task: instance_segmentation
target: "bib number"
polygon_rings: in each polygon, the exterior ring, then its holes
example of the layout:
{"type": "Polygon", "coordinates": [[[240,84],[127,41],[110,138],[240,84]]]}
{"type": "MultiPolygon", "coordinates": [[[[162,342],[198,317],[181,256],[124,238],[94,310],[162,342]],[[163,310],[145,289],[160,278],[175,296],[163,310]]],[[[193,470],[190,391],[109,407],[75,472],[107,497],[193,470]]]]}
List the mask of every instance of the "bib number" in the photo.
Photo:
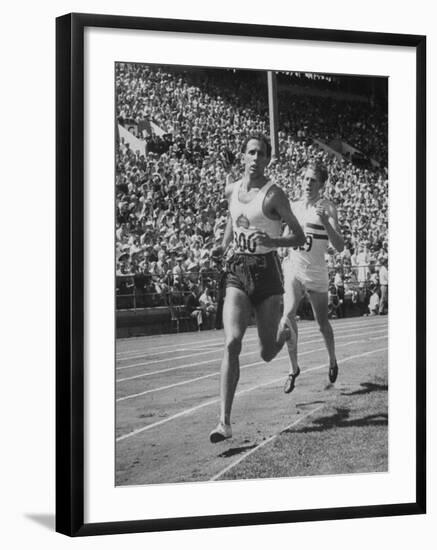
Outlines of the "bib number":
{"type": "Polygon", "coordinates": [[[252,233],[247,235],[243,232],[238,233],[234,231],[234,239],[239,251],[244,252],[248,252],[253,254],[256,252],[257,244],[255,240],[256,236],[256,233],[252,233]]]}
{"type": "Polygon", "coordinates": [[[306,237],[306,241],[304,245],[296,247],[293,247],[294,250],[305,251],[303,252],[308,252],[311,250],[313,242],[313,238],[312,235],[307,234],[306,237]]]}

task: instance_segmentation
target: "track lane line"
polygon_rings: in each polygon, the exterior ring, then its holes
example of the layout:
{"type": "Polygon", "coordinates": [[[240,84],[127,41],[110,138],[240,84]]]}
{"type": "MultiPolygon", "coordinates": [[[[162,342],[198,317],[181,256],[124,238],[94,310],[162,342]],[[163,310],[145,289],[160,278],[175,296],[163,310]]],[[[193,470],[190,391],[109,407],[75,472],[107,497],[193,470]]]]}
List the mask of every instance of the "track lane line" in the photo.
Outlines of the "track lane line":
{"type": "MultiPolygon", "coordinates": [[[[181,417],[186,416],[208,406],[219,403],[221,398],[216,398],[182,411],[164,419],[137,429],[116,438],[117,443],[134,436],[177,419],[181,417]]],[[[236,393],[236,396],[244,394],[258,389],[267,386],[283,381],[283,376],[280,377],[261,384],[247,388],[236,393]]],[[[350,360],[366,356],[383,351],[388,350],[388,346],[360,354],[349,356],[337,361],[341,364],[350,360]]],[[[310,369],[303,370],[301,374],[306,372],[323,369],[330,365],[328,362],[310,369]]]]}
{"type": "MultiPolygon", "coordinates": [[[[164,373],[202,365],[211,363],[215,361],[221,361],[221,357],[217,358],[213,358],[203,361],[191,364],[180,365],[159,370],[158,371],[146,372],[123,378],[116,379],[116,383],[124,382],[164,373]]],[[[374,330],[367,332],[356,332],[355,328],[351,334],[337,336],[335,340],[341,340],[345,337],[353,337],[356,335],[363,335],[377,334],[386,330],[386,329],[375,331],[374,330]]],[[[318,343],[324,340],[321,337],[313,340],[299,341],[299,345],[318,343]]],[[[240,358],[259,353],[258,345],[252,351],[248,351],[240,354],[240,358]]],[[[220,350],[214,350],[214,352],[224,353],[222,349],[220,350]]],[[[168,363],[177,358],[169,358],[168,363]]]]}
{"type": "MultiPolygon", "coordinates": [[[[224,347],[222,347],[215,349],[207,349],[204,351],[200,350],[200,353],[194,353],[186,355],[171,357],[155,360],[153,359],[145,362],[121,366],[116,367],[116,371],[121,371],[140,367],[144,367],[165,362],[169,362],[191,357],[195,357],[197,355],[201,355],[211,353],[222,353],[224,347]]],[[[355,327],[353,328],[348,328],[340,332],[337,337],[341,337],[347,333],[355,333],[360,332],[361,327],[355,327]]],[[[305,337],[313,337],[320,334],[319,329],[313,334],[304,333],[306,334],[299,333],[299,342],[304,343],[309,341],[307,340],[300,340],[305,337]]],[[[244,347],[252,347],[253,342],[258,343],[258,338],[251,338],[245,339],[243,343],[244,347]]],[[[375,329],[386,330],[386,327],[379,325],[374,327],[362,327],[374,332],[375,329]]],[[[223,346],[223,339],[219,343],[223,346]]]]}
{"type": "MultiPolygon", "coordinates": [[[[127,395],[116,399],[116,402],[120,402],[160,391],[177,387],[202,380],[220,375],[220,371],[216,371],[216,372],[190,379],[181,381],[173,384],[152,389],[143,391],[139,393],[127,395]]],[[[240,366],[240,370],[259,365],[266,365],[265,361],[259,361],[251,363],[240,366]]],[[[325,350],[327,347],[322,347],[300,353],[299,356],[307,355],[321,351],[325,350]]],[[[340,344],[335,347],[344,347],[353,344],[362,342],[362,340],[356,340],[340,344]]],[[[386,335],[379,338],[387,338],[387,335],[386,335]]]]}
{"type": "Polygon", "coordinates": [[[179,356],[173,357],[168,357],[161,359],[148,361],[146,362],[120,367],[116,367],[116,370],[124,370],[137,367],[149,366],[150,365],[157,364],[170,361],[174,361],[178,360],[206,354],[216,352],[221,350],[207,350],[199,352],[179,356]]]}
{"type": "Polygon", "coordinates": [[[236,460],[212,477],[209,481],[216,481],[224,474],[236,466],[252,454],[277,438],[283,432],[295,426],[308,417],[324,407],[326,405],[321,405],[317,407],[300,416],[299,418],[288,425],[264,441],[241,456],[236,460]]]}
{"type": "MultiPolygon", "coordinates": [[[[232,469],[255,452],[274,440],[279,436],[285,431],[293,427],[309,416],[310,416],[327,405],[325,404],[319,406],[299,417],[299,418],[277,432],[266,440],[260,443],[260,444],[253,448],[223,469],[212,477],[209,481],[216,481],[223,475],[232,469]]],[[[302,373],[309,372],[320,369],[319,365],[318,367],[313,367],[303,370],[302,373]]],[[[384,336],[370,339],[374,340],[384,338],[384,336]]],[[[365,353],[361,355],[365,355],[369,353],[365,353]]],[[[344,361],[338,361],[338,363],[343,362],[344,361]]]]}
{"type": "MultiPolygon", "coordinates": [[[[198,340],[187,342],[182,341],[176,344],[170,344],[152,348],[144,347],[144,349],[128,350],[118,351],[116,356],[118,361],[123,361],[133,359],[141,358],[149,354],[155,350],[163,350],[152,354],[157,355],[168,353],[170,347],[187,347],[192,345],[197,347],[201,347],[205,344],[219,343],[224,338],[221,331],[214,339],[198,340]],[[126,354],[126,356],[122,358],[122,354],[126,354]],[[139,353],[139,355],[134,355],[135,353],[139,353]]],[[[341,329],[341,326],[351,327],[382,326],[387,323],[385,319],[382,320],[378,318],[371,321],[367,320],[359,323],[342,323],[342,325],[337,325],[337,329],[341,329]]],[[[306,326],[301,328],[298,332],[304,334],[311,332],[317,332],[318,330],[317,326],[306,326]]],[[[256,327],[249,327],[249,332],[256,332],[256,327]]],[[[249,340],[256,340],[258,336],[249,336],[249,340]]],[[[337,323],[331,323],[334,329],[337,323]]],[[[173,350],[178,352],[178,349],[173,350]]]]}

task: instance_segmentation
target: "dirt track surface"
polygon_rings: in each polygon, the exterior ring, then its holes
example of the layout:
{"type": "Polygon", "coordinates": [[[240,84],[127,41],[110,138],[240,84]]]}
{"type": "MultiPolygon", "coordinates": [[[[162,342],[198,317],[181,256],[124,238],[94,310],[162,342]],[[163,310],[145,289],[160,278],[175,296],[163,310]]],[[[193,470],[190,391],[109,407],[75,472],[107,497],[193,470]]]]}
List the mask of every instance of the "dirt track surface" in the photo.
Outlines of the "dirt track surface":
{"type": "MultiPolygon", "coordinates": [[[[331,418],[328,428],[337,428],[336,421],[345,421],[344,417],[335,417],[337,409],[343,410],[347,401],[347,416],[357,421],[348,426],[358,435],[364,418],[379,415],[386,437],[387,423],[386,411],[387,391],[378,400],[378,411],[365,411],[368,388],[384,385],[387,379],[387,317],[345,319],[333,322],[340,372],[335,386],[328,385],[327,370],[327,356],[323,342],[314,322],[300,322],[299,327],[299,359],[302,372],[293,393],[286,395],[282,389],[288,369],[288,357],[285,349],[268,365],[259,358],[256,328],[250,328],[246,333],[240,362],[241,373],[232,415],[233,439],[213,445],[209,441],[209,433],[217,424],[219,407],[219,374],[223,345],[223,331],[211,331],[117,340],[116,400],[116,485],[135,485],[221,479],[234,476],[234,472],[241,472],[241,477],[252,477],[252,470],[241,470],[247,455],[247,464],[256,462],[256,477],[264,477],[262,470],[265,463],[265,476],[291,475],[278,468],[276,473],[267,467],[277,446],[278,437],[257,450],[257,446],[283,431],[300,431],[295,443],[301,445],[306,442],[303,428],[320,425],[320,419],[331,418]]],[[[358,459],[362,454],[357,446],[355,458],[351,456],[348,463],[338,465],[338,456],[332,458],[332,471],[379,471],[386,468],[386,459],[379,454],[374,463],[360,464],[358,459]]],[[[324,442],[329,445],[329,455],[335,447],[335,438],[324,442]]],[[[307,438],[315,438],[314,430],[309,430],[307,438]]],[[[365,425],[367,431],[372,429],[372,422],[365,425]]],[[[340,439],[345,432],[338,431],[340,439]]],[[[303,475],[298,470],[293,475],[303,475]]]]}

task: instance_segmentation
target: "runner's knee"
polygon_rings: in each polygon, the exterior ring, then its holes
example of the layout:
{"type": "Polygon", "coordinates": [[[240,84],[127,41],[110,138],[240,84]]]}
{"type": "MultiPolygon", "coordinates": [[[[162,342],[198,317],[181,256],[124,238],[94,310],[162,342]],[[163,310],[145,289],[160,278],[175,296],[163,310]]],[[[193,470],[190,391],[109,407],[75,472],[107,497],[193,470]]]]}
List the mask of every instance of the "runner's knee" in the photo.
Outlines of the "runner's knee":
{"type": "Polygon", "coordinates": [[[240,354],[242,346],[242,339],[238,337],[232,337],[232,336],[225,340],[225,349],[229,355],[233,356],[237,356],[240,354]]]}
{"type": "Polygon", "coordinates": [[[277,352],[278,351],[274,348],[269,346],[265,346],[261,345],[261,348],[260,353],[261,357],[265,362],[269,362],[276,356],[277,352]]]}

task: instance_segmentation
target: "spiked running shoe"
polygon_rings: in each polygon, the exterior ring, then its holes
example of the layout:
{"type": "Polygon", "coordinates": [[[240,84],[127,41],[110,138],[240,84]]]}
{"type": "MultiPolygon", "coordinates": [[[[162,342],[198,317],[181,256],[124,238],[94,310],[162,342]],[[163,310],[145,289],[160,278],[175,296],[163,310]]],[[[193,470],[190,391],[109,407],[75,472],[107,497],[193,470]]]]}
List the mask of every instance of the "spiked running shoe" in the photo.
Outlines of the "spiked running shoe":
{"type": "Polygon", "coordinates": [[[329,369],[328,375],[330,383],[335,383],[336,379],[337,381],[338,371],[339,370],[338,368],[337,361],[336,361],[334,366],[330,366],[329,369]]]}
{"type": "Polygon", "coordinates": [[[231,426],[220,422],[215,429],[211,432],[209,437],[211,443],[217,443],[223,441],[232,437],[232,431],[231,426]]]}
{"type": "Polygon", "coordinates": [[[287,393],[286,394],[290,393],[294,390],[295,386],[295,382],[297,378],[300,374],[300,369],[298,366],[298,369],[296,373],[290,373],[287,378],[284,387],[284,393],[287,393]]]}

